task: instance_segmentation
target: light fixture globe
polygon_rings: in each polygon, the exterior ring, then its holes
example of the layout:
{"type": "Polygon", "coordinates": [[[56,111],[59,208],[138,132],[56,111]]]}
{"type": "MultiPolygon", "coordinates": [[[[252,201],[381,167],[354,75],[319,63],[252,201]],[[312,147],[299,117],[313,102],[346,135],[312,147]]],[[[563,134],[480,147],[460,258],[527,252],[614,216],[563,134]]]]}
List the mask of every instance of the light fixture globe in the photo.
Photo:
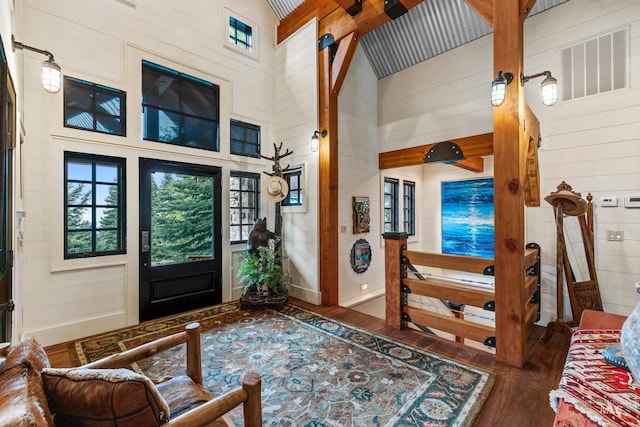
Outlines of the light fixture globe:
{"type": "Polygon", "coordinates": [[[44,90],[50,93],[55,93],[59,92],[61,85],[61,68],[54,60],[50,58],[42,63],[41,68],[42,86],[44,90]]]}
{"type": "Polygon", "coordinates": [[[497,77],[492,83],[491,101],[491,105],[495,107],[502,105],[505,99],[507,85],[512,82],[513,77],[512,73],[504,73],[501,71],[499,71],[497,77]]]}
{"type": "Polygon", "coordinates": [[[548,106],[552,106],[556,104],[558,98],[557,87],[557,79],[553,77],[549,74],[541,83],[542,97],[542,101],[544,105],[548,106]]]}
{"type": "Polygon", "coordinates": [[[316,131],[311,138],[311,144],[310,148],[312,152],[317,152],[319,148],[319,141],[318,132],[316,131]]]}

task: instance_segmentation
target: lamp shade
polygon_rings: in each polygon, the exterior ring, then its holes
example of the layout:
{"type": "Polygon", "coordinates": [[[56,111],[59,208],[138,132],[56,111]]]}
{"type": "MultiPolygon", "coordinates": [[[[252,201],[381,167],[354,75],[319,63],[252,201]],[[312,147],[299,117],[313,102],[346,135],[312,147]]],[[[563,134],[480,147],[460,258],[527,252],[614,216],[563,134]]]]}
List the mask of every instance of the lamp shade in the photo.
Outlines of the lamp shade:
{"type": "Polygon", "coordinates": [[[61,85],[61,69],[56,62],[51,59],[48,59],[42,63],[41,69],[42,75],[42,85],[44,90],[50,93],[55,93],[59,92],[61,85]]]}
{"type": "Polygon", "coordinates": [[[541,84],[542,96],[542,101],[544,105],[549,106],[556,104],[558,98],[557,87],[557,80],[549,74],[543,81],[541,84]]]}
{"type": "Polygon", "coordinates": [[[491,105],[495,107],[502,105],[505,99],[507,85],[511,82],[513,77],[511,73],[504,73],[501,71],[499,71],[497,77],[492,83],[491,101],[491,105]]]}
{"type": "Polygon", "coordinates": [[[310,148],[312,152],[317,152],[319,148],[319,139],[318,134],[316,131],[311,138],[311,144],[310,148]]]}

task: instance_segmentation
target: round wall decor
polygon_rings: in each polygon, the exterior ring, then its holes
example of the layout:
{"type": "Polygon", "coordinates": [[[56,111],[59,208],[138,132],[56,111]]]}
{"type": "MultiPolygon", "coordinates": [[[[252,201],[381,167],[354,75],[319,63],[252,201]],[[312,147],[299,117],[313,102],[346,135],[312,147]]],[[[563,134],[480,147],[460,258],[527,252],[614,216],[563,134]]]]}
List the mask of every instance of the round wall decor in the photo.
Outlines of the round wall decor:
{"type": "Polygon", "coordinates": [[[352,247],[350,258],[351,262],[351,266],[354,271],[359,274],[364,273],[368,269],[371,262],[371,248],[369,243],[364,239],[358,239],[352,247]]]}

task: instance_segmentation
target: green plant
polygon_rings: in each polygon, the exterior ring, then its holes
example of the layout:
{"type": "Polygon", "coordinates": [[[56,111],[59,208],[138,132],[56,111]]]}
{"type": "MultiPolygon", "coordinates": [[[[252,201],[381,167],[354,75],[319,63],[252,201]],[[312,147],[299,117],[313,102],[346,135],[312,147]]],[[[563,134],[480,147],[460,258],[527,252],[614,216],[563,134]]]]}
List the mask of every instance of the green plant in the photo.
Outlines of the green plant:
{"type": "Polygon", "coordinates": [[[279,295],[283,294],[288,283],[289,277],[281,265],[281,251],[280,247],[274,248],[272,244],[268,246],[260,246],[254,251],[250,250],[242,253],[240,257],[237,272],[237,276],[243,286],[243,296],[253,288],[259,294],[267,292],[272,295],[279,295]]]}

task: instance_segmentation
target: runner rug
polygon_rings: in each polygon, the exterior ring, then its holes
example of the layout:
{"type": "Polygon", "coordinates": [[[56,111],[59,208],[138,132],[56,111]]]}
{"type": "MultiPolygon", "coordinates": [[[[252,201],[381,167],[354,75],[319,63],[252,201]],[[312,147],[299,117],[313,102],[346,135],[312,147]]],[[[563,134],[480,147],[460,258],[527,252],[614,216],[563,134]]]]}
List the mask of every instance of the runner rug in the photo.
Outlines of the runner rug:
{"type": "MultiPolygon", "coordinates": [[[[79,363],[83,364],[181,330],[187,324],[198,320],[202,326],[203,371],[204,385],[216,396],[240,387],[242,376],[250,370],[262,376],[263,426],[328,427],[335,426],[470,426],[488,396],[495,378],[491,373],[444,358],[324,317],[289,304],[279,311],[269,310],[249,311],[239,310],[237,301],[140,324],[136,326],[81,340],[74,343],[79,363]]],[[[137,368],[150,377],[185,374],[185,349],[180,346],[139,363],[137,368]]],[[[242,408],[237,408],[230,414],[236,425],[242,426],[242,408]]]]}

